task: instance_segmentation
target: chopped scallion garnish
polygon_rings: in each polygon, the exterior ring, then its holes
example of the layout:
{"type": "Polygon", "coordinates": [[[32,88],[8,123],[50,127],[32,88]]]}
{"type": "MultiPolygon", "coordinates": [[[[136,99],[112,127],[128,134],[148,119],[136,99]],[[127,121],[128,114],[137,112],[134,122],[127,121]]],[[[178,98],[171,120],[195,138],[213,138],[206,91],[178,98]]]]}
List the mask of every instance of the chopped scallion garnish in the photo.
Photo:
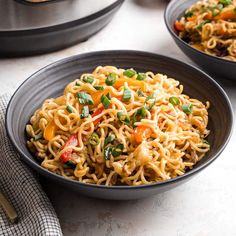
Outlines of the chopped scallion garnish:
{"type": "Polygon", "coordinates": [[[69,113],[73,113],[73,109],[69,104],[66,108],[66,109],[69,113]]]}
{"type": "Polygon", "coordinates": [[[110,102],[107,96],[106,95],[102,95],[101,98],[101,102],[106,110],[107,109],[108,109],[110,105],[110,102]]]}
{"type": "Polygon", "coordinates": [[[75,169],[76,165],[76,163],[75,163],[71,160],[69,160],[65,163],[66,167],[73,169],[75,169]]]}
{"type": "Polygon", "coordinates": [[[110,160],[110,159],[112,152],[112,148],[110,147],[106,147],[104,150],[104,159],[106,160],[110,160]]]}
{"type": "Polygon", "coordinates": [[[117,157],[121,155],[124,148],[124,145],[122,144],[118,144],[112,151],[112,155],[113,157],[117,157]]]}
{"type": "Polygon", "coordinates": [[[204,143],[208,145],[210,145],[210,144],[207,140],[203,140],[203,144],[204,143]]]}
{"type": "Polygon", "coordinates": [[[146,78],[146,74],[144,73],[138,73],[137,78],[135,79],[140,80],[145,80],[146,78]]]}
{"type": "Polygon", "coordinates": [[[93,133],[92,134],[89,139],[89,143],[94,146],[98,145],[100,141],[99,138],[98,134],[95,132],[93,133]]]}
{"type": "Polygon", "coordinates": [[[182,106],[182,110],[185,112],[183,113],[190,114],[192,113],[193,105],[191,104],[183,104],[182,106]]]}
{"type": "Polygon", "coordinates": [[[185,19],[186,18],[193,16],[193,12],[191,11],[187,11],[184,15],[185,19]]]}
{"type": "Polygon", "coordinates": [[[232,0],[219,0],[219,4],[220,3],[225,7],[231,4],[232,2],[232,0]]]}
{"type": "Polygon", "coordinates": [[[79,92],[78,91],[77,96],[79,100],[79,103],[82,104],[89,105],[93,105],[94,103],[92,97],[88,94],[84,92],[79,92]]]}
{"type": "Polygon", "coordinates": [[[36,141],[44,137],[43,136],[42,132],[41,131],[40,133],[39,133],[34,136],[34,140],[36,141]]]}
{"type": "Polygon", "coordinates": [[[118,112],[117,115],[117,117],[119,120],[120,121],[123,123],[128,124],[130,123],[130,117],[122,112],[118,112]]]}
{"type": "Polygon", "coordinates": [[[104,90],[104,86],[100,85],[94,85],[93,87],[97,90],[104,90]]]}
{"type": "Polygon", "coordinates": [[[89,116],[89,107],[88,106],[84,106],[82,109],[80,117],[81,119],[86,118],[89,116]]]}
{"type": "Polygon", "coordinates": [[[114,134],[110,134],[109,136],[105,138],[104,145],[105,146],[106,146],[110,143],[112,143],[115,139],[115,135],[114,134]]]}
{"type": "Polygon", "coordinates": [[[107,85],[113,86],[112,85],[116,82],[116,78],[118,76],[114,73],[110,73],[106,79],[105,81],[107,85]]]}
{"type": "Polygon", "coordinates": [[[196,29],[201,30],[203,26],[204,24],[205,26],[205,24],[210,22],[210,20],[204,20],[204,21],[200,23],[200,24],[195,27],[196,29]]]}
{"type": "Polygon", "coordinates": [[[76,86],[80,86],[80,85],[77,80],[75,84],[76,86]]]}
{"type": "Polygon", "coordinates": [[[124,102],[128,102],[131,98],[131,90],[125,87],[124,90],[122,98],[123,103],[124,102]]]}
{"type": "Polygon", "coordinates": [[[144,97],[145,96],[141,89],[140,88],[137,92],[138,96],[140,97],[144,97]]]}
{"type": "Polygon", "coordinates": [[[126,70],[122,73],[126,76],[130,78],[134,76],[137,72],[133,69],[128,69],[126,70]]]}
{"type": "Polygon", "coordinates": [[[169,98],[169,102],[174,106],[181,104],[180,103],[180,102],[179,98],[173,96],[169,98]]]}
{"type": "Polygon", "coordinates": [[[91,76],[86,76],[82,79],[83,81],[83,82],[92,84],[94,80],[95,79],[91,76]]]}

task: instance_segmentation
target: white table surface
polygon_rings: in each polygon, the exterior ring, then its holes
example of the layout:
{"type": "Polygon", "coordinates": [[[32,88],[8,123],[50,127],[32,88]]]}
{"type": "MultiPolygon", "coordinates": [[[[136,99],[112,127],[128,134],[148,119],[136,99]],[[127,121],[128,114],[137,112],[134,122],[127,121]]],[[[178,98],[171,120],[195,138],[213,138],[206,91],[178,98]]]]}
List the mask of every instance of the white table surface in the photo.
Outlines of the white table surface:
{"type": "MultiPolygon", "coordinates": [[[[189,182],[168,192],[144,199],[132,201],[110,201],[93,199],[81,196],[62,187],[49,183],[44,183],[45,189],[59,217],[64,235],[68,236],[81,235],[107,235],[132,235],[143,236],[148,235],[173,236],[227,236],[236,235],[236,186],[235,182],[236,176],[236,129],[228,145],[222,154],[215,162],[189,182]]],[[[136,49],[163,54],[180,59],[186,62],[191,62],[176,46],[166,29],[163,18],[164,9],[168,1],[164,0],[127,0],[109,25],[87,41],[72,47],[53,53],[34,57],[11,59],[0,59],[0,91],[3,92],[11,88],[13,92],[27,77],[42,67],[57,60],[80,53],[109,49],[136,49]]],[[[218,80],[227,92],[233,104],[234,112],[236,109],[236,82],[218,80]]]]}

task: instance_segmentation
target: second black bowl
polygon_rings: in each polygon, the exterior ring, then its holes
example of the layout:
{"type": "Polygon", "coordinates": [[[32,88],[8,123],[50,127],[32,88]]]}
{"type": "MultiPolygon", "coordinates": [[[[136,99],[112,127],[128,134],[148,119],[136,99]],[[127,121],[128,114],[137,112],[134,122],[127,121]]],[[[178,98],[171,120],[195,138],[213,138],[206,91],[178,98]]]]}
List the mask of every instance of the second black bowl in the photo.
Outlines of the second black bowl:
{"type": "Polygon", "coordinates": [[[51,179],[58,183],[71,188],[81,193],[91,196],[101,198],[125,200],[145,197],[168,190],[176,186],[185,182],[198,173],[215,160],[223,150],[229,140],[232,131],[233,117],[232,109],[228,98],[226,94],[216,82],[204,73],[197,69],[182,62],[164,56],[148,53],[136,51],[103,51],[78,55],[55,63],[44,68],[37,72],[24,82],[14,94],[8,106],[6,117],[6,126],[8,134],[13,144],[21,155],[23,160],[38,172],[46,177],[51,179]],[[162,182],[149,185],[135,186],[107,186],[82,183],[78,181],[67,179],[54,173],[50,172],[39,165],[34,157],[29,151],[26,146],[25,126],[36,109],[40,107],[45,99],[52,97],[60,96],[63,92],[64,87],[73,80],[80,77],[81,74],[92,71],[99,65],[112,65],[121,68],[133,68],[140,72],[150,71],[162,73],[178,80],[184,85],[184,93],[187,94],[204,102],[209,101],[211,105],[209,112],[209,128],[211,132],[208,138],[211,145],[211,149],[202,160],[195,165],[194,168],[182,176],[162,182]]]}
{"type": "Polygon", "coordinates": [[[236,62],[231,61],[209,55],[196,49],[192,47],[181,39],[174,28],[174,24],[176,20],[180,19],[184,14],[185,10],[195,3],[197,0],[172,0],[167,7],[165,11],[165,22],[168,29],[175,42],[182,51],[198,65],[211,75],[217,78],[236,80],[236,62]]]}

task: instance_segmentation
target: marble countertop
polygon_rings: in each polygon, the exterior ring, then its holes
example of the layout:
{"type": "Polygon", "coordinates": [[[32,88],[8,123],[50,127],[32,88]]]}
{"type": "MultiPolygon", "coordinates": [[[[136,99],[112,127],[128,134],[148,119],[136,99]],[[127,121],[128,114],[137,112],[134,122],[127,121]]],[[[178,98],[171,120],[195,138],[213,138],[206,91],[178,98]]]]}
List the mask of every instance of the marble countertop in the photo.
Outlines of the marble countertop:
{"type": "MultiPolygon", "coordinates": [[[[236,196],[235,178],[236,174],[236,129],[234,129],[233,135],[227,147],[215,162],[189,182],[168,192],[140,200],[130,201],[113,201],[92,199],[77,194],[60,186],[42,179],[43,185],[58,215],[64,235],[68,236],[83,235],[107,235],[132,235],[143,236],[147,235],[176,236],[227,236],[236,235],[235,218],[236,206],[235,202],[236,196]]],[[[193,64],[175,45],[165,26],[163,17],[164,9],[167,4],[168,0],[127,0],[110,24],[87,41],[61,51],[39,56],[9,59],[0,59],[0,93],[9,89],[13,91],[30,75],[42,67],[57,60],[80,53],[111,49],[131,49],[147,51],[167,55],[193,64]]],[[[236,83],[231,81],[225,81],[221,79],[217,79],[228,94],[233,104],[234,112],[236,111],[236,83]]]]}

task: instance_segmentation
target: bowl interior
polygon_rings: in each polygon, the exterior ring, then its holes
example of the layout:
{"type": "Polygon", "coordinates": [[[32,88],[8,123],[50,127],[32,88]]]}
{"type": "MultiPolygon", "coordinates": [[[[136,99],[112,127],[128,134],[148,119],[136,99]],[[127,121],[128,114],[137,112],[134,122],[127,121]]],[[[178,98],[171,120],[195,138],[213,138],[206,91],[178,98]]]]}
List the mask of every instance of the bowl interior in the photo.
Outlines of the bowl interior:
{"type": "Polygon", "coordinates": [[[13,96],[8,106],[6,117],[6,127],[10,138],[13,144],[20,153],[25,161],[37,170],[50,173],[39,165],[26,147],[25,127],[34,111],[39,108],[45,99],[58,96],[62,93],[66,84],[79,77],[82,73],[89,72],[99,65],[113,65],[122,68],[133,68],[139,72],[151,71],[165,74],[180,81],[184,86],[184,93],[187,94],[204,102],[209,101],[211,105],[209,112],[209,128],[211,132],[208,139],[211,145],[211,149],[207,154],[189,173],[193,172],[208,164],[218,156],[225,146],[231,133],[233,119],[231,106],[226,95],[219,85],[206,75],[199,70],[174,59],[159,55],[135,51],[105,51],[78,55],[55,63],[44,68],[37,72],[22,84],[13,96]]]}

